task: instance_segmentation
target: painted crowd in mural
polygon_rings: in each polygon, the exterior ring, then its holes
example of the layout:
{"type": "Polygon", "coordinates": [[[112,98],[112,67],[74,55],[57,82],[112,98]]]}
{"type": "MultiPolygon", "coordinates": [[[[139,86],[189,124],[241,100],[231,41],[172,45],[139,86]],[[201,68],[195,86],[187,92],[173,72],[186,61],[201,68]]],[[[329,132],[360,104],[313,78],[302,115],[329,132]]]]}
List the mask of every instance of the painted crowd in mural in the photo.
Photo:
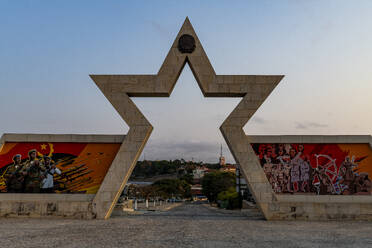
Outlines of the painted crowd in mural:
{"type": "Polygon", "coordinates": [[[106,174],[121,144],[60,143],[33,143],[21,142],[19,143],[5,143],[0,149],[0,192],[7,193],[88,193],[92,194],[96,193],[106,174]]]}
{"type": "Polygon", "coordinates": [[[372,170],[372,151],[368,144],[251,144],[260,161],[262,167],[275,193],[307,194],[331,195],[350,195],[354,194],[361,195],[367,195],[371,194],[372,186],[371,178],[372,170]]]}

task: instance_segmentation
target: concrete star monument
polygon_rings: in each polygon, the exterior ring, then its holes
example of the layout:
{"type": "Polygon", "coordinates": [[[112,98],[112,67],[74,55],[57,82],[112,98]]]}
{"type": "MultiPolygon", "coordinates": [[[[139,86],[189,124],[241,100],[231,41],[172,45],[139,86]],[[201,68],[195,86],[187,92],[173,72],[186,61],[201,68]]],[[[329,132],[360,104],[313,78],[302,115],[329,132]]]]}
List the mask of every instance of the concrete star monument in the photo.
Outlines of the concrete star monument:
{"type": "Polygon", "coordinates": [[[169,97],[186,63],[188,63],[195,77],[202,92],[205,97],[242,97],[241,101],[220,127],[222,133],[237,163],[239,164],[258,205],[265,216],[269,217],[267,211],[268,205],[272,200],[273,193],[270,185],[253,150],[243,130],[244,126],[282,79],[283,75],[217,75],[212,66],[188,18],[187,17],[159,71],[156,75],[90,75],[93,80],[130,128],[93,202],[93,208],[98,218],[108,218],[112,211],[153,129],[150,123],[129,97],[169,97]]]}

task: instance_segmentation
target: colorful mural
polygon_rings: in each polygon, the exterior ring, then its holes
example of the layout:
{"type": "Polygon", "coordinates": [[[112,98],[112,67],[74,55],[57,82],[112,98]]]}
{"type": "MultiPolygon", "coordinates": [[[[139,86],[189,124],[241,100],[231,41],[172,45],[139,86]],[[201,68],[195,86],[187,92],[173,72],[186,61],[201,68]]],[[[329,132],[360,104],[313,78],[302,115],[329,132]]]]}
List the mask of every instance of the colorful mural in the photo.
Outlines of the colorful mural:
{"type": "Polygon", "coordinates": [[[329,194],[339,195],[362,194],[371,194],[372,186],[371,180],[372,170],[372,151],[369,144],[251,144],[260,161],[262,167],[273,189],[277,193],[302,193],[326,195],[329,194]]]}
{"type": "Polygon", "coordinates": [[[9,142],[4,144],[0,149],[0,192],[19,193],[80,193],[95,194],[103,180],[121,144],[113,143],[37,143],[21,142],[13,143],[9,142]]]}

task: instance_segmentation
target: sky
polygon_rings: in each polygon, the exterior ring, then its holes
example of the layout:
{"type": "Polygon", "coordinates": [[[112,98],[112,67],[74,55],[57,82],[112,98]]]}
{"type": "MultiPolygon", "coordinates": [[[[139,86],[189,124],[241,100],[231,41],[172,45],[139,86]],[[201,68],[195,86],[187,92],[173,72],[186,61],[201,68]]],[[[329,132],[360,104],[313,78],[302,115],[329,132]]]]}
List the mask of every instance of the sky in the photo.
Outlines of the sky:
{"type": "MultiPolygon", "coordinates": [[[[217,74],[280,75],[286,75],[244,128],[247,134],[257,135],[304,134],[372,134],[372,1],[323,0],[259,1],[76,1],[22,1],[0,0],[0,133],[47,133],[126,134],[128,127],[89,77],[89,74],[156,74],[160,67],[184,20],[188,16],[217,74]]],[[[170,98],[137,98],[133,99],[155,128],[140,159],[182,159],[217,163],[221,144],[228,162],[234,162],[218,127],[239,102],[239,98],[204,98],[188,65],[182,73],[170,98]]]]}

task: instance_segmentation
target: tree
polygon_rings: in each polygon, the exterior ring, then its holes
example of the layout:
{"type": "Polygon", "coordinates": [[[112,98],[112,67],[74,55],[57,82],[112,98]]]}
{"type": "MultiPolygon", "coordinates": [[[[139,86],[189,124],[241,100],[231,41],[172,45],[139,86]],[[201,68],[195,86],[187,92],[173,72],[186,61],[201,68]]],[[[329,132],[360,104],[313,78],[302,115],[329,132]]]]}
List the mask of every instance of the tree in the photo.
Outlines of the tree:
{"type": "Polygon", "coordinates": [[[214,163],[216,164],[204,164],[208,169],[219,170],[222,166],[218,163],[214,163]]]}
{"type": "Polygon", "coordinates": [[[242,208],[241,207],[239,194],[233,186],[226,191],[223,191],[219,193],[217,198],[219,207],[230,209],[242,208]]]}
{"type": "Polygon", "coordinates": [[[180,180],[184,180],[185,181],[189,184],[192,184],[193,182],[193,175],[191,174],[184,174],[186,175],[181,175],[183,176],[179,177],[180,180]]]}
{"type": "Polygon", "coordinates": [[[151,161],[145,160],[147,161],[138,161],[132,173],[131,177],[132,179],[137,178],[150,178],[158,175],[175,174],[176,174],[178,169],[182,167],[182,165],[181,160],[168,161],[168,160],[151,161]]]}
{"type": "Polygon", "coordinates": [[[178,197],[187,198],[191,196],[191,186],[185,180],[173,179],[164,179],[154,182],[153,187],[154,187],[157,194],[165,198],[169,198],[173,196],[178,197]]]}
{"type": "Polygon", "coordinates": [[[234,173],[228,172],[215,171],[207,174],[203,177],[201,182],[202,184],[202,190],[203,194],[207,197],[210,202],[216,202],[218,194],[222,192],[222,191],[226,191],[230,188],[236,186],[236,178],[234,173]]]}

